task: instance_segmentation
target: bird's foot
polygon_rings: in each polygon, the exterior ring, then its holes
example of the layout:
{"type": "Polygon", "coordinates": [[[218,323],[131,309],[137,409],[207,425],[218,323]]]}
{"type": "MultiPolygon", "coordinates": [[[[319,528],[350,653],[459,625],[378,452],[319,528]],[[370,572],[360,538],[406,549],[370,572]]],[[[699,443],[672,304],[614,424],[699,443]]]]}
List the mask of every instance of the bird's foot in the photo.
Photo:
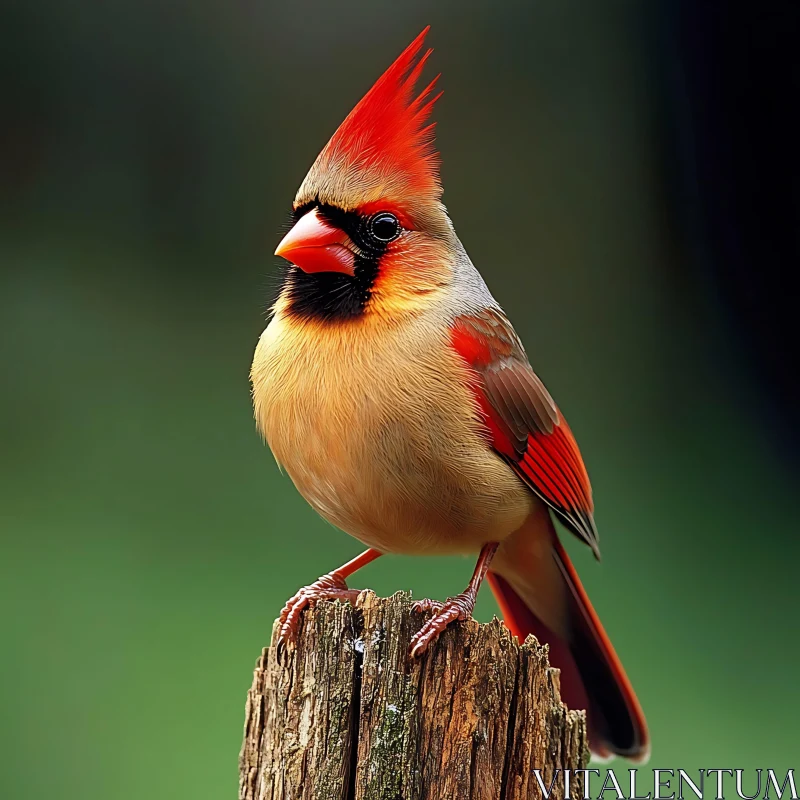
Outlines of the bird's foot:
{"type": "Polygon", "coordinates": [[[423,612],[431,612],[435,614],[413,637],[410,644],[409,656],[414,659],[425,653],[428,648],[452,622],[459,620],[465,621],[471,618],[476,598],[474,591],[468,590],[454,597],[449,598],[444,603],[428,599],[415,602],[411,610],[423,612]]]}
{"type": "Polygon", "coordinates": [[[301,589],[284,605],[279,618],[280,629],[277,644],[277,655],[280,662],[287,648],[295,644],[301,616],[304,609],[312,607],[322,600],[333,600],[348,601],[354,605],[360,592],[348,588],[345,579],[333,572],[322,577],[312,584],[301,589]]]}

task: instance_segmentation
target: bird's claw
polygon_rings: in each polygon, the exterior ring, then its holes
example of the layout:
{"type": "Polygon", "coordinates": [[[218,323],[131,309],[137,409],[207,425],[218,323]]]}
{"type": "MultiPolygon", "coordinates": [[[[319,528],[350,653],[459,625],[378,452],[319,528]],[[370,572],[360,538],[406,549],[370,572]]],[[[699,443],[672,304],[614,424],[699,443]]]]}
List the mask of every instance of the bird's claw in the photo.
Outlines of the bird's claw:
{"type": "Polygon", "coordinates": [[[432,613],[436,614],[440,613],[445,606],[445,603],[432,599],[426,598],[413,603],[411,611],[425,613],[432,613]]]}
{"type": "Polygon", "coordinates": [[[416,602],[413,607],[413,611],[432,612],[436,615],[428,620],[418,632],[411,639],[409,654],[412,659],[417,658],[424,654],[430,645],[435,642],[448,625],[455,621],[460,620],[464,621],[470,619],[475,603],[475,597],[469,592],[465,592],[449,599],[444,603],[427,599],[416,602]]]}
{"type": "Polygon", "coordinates": [[[283,658],[296,642],[302,612],[307,608],[313,608],[320,600],[339,600],[343,602],[347,601],[354,604],[359,594],[359,590],[352,590],[348,588],[345,580],[333,572],[322,577],[311,585],[302,588],[291,598],[285,604],[279,617],[279,631],[276,647],[276,656],[279,663],[283,663],[283,658]]]}

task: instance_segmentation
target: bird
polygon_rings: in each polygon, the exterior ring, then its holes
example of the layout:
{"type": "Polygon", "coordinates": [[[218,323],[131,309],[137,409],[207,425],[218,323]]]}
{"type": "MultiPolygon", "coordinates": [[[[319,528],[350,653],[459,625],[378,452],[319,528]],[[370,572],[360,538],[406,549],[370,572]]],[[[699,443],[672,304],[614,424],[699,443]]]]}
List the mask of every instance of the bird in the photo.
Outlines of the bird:
{"type": "Polygon", "coordinates": [[[443,602],[422,599],[415,607],[433,614],[411,640],[409,658],[419,658],[450,623],[471,618],[479,586],[487,579],[509,630],[523,642],[530,633],[549,645],[550,662],[561,670],[561,696],[570,707],[587,709],[589,747],[595,756],[647,760],[651,741],[641,706],[555,529],[556,519],[600,556],[590,480],[572,431],[531,364],[519,336],[467,254],[445,209],[431,114],[441,95],[437,76],[418,93],[416,88],[432,50],[425,47],[427,27],[399,56],[346,117],[316,158],[293,200],[292,225],[274,252],[287,262],[269,321],[257,344],[250,374],[255,421],[278,463],[317,514],[368,547],[361,555],[302,589],[285,604],[279,619],[279,646],[292,646],[303,610],[326,598],[354,602],[359,594],[346,581],[357,570],[384,554],[479,554],[466,591],[443,602]]]}

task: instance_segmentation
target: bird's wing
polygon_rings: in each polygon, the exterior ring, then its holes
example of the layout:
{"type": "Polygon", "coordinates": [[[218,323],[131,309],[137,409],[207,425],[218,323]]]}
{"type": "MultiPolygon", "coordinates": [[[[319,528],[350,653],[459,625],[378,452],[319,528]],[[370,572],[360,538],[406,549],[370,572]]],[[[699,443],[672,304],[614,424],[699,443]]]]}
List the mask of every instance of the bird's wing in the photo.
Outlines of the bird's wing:
{"type": "Polygon", "coordinates": [[[590,481],[576,442],[569,427],[543,384],[531,368],[523,347],[510,322],[499,309],[487,309],[481,312],[460,316],[453,323],[451,334],[452,347],[467,361],[474,377],[472,388],[484,417],[487,430],[493,448],[506,459],[524,482],[547,503],[577,536],[588,544],[599,559],[598,536],[593,517],[593,505],[590,481]]]}

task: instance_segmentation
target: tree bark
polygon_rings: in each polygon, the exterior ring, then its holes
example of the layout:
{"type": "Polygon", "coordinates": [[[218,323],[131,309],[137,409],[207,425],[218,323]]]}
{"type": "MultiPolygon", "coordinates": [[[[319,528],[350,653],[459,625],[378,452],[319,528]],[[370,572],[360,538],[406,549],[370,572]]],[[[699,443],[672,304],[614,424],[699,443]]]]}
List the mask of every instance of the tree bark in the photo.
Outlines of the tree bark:
{"type": "Polygon", "coordinates": [[[451,626],[419,661],[411,662],[407,655],[410,639],[426,617],[411,610],[411,598],[404,593],[382,600],[370,592],[362,592],[355,607],[327,601],[304,613],[296,649],[277,664],[275,644],[261,653],[247,699],[244,740],[240,756],[240,800],[524,800],[543,796],[535,770],[554,798],[564,797],[565,770],[570,770],[570,797],[582,797],[584,783],[574,771],[586,768],[588,753],[584,711],[567,710],[559,696],[559,671],[549,667],[546,648],[532,637],[522,646],[497,619],[486,625],[472,621],[451,626]]]}

